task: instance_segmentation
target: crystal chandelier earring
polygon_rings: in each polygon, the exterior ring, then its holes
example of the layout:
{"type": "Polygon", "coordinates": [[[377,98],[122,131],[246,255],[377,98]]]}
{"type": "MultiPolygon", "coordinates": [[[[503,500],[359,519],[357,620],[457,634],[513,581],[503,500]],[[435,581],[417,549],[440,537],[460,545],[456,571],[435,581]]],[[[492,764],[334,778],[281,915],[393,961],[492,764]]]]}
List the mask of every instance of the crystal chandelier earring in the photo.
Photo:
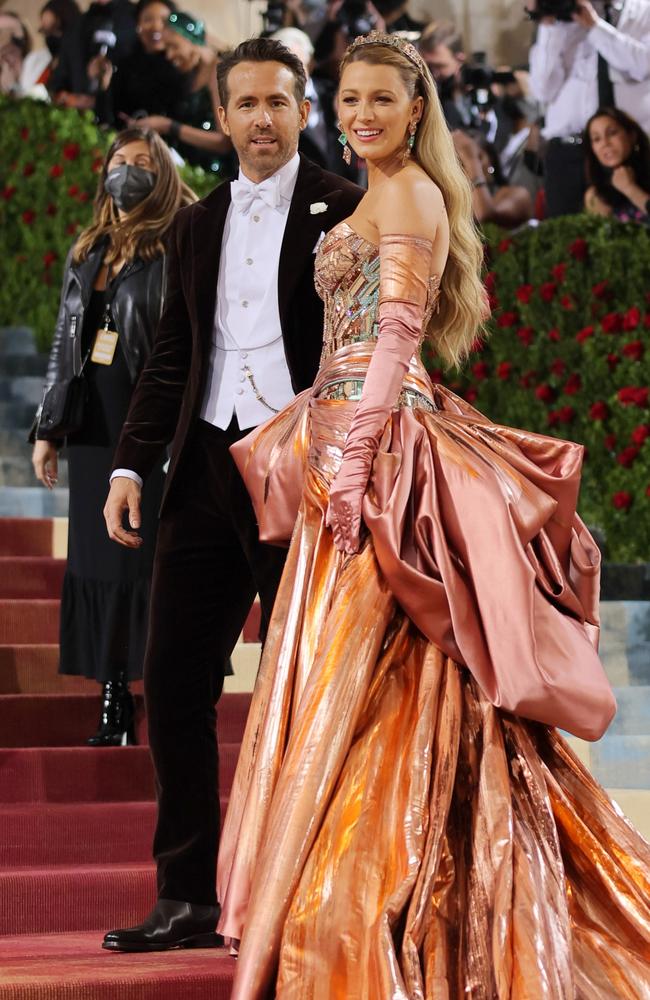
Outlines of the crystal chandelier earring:
{"type": "Polygon", "coordinates": [[[402,158],[402,165],[406,165],[412,153],[415,143],[415,139],[417,128],[417,122],[410,122],[408,130],[409,134],[404,152],[402,158]]]}
{"type": "Polygon", "coordinates": [[[337,126],[340,132],[338,139],[343,148],[342,153],[342,157],[346,165],[350,166],[351,162],[351,151],[348,142],[347,135],[343,129],[342,123],[338,121],[337,126]]]}

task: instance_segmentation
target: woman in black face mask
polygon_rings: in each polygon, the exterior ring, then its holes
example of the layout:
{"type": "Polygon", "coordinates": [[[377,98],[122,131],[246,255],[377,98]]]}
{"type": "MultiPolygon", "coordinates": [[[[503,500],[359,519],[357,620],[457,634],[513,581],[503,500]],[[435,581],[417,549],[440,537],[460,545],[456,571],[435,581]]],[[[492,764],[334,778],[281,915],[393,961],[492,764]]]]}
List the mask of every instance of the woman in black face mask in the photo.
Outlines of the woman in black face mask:
{"type": "Polygon", "coordinates": [[[128,682],[141,676],[157,515],[164,480],[162,464],[152,472],[143,491],[143,542],[137,551],[124,549],[108,539],[102,514],[114,452],[136,380],[150,353],[162,307],[164,283],[164,239],[178,208],[196,199],[180,179],[165,144],[155,133],[133,128],[118,134],[106,158],[95,199],[93,221],[72,246],[65,268],[60,308],[48,368],[43,404],[39,409],[32,434],[34,467],[38,479],[51,490],[57,482],[58,449],[64,444],[68,465],[70,499],[68,561],[62,593],[60,643],[60,673],[87,676],[103,684],[103,702],[98,730],[88,741],[93,746],[125,745],[134,741],[134,708],[128,682]],[[76,428],[59,419],[48,388],[62,389],[82,369],[85,400],[76,428]]]}
{"type": "Polygon", "coordinates": [[[29,58],[34,60],[35,66],[34,83],[47,89],[52,75],[57,65],[63,37],[80,16],[81,12],[76,0],[48,0],[40,10],[40,20],[38,30],[44,40],[46,49],[38,49],[31,53],[29,58]]]}

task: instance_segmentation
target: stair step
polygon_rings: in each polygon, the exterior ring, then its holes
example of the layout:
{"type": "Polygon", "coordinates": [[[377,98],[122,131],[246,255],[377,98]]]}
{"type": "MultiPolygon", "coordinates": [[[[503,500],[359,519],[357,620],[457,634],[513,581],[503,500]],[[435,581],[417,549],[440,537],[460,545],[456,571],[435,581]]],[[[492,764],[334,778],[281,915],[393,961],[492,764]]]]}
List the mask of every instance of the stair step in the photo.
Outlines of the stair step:
{"type": "Polygon", "coordinates": [[[35,409],[31,404],[18,402],[0,402],[0,427],[19,429],[23,435],[23,441],[27,440],[28,432],[31,428],[34,419],[35,409]]]}
{"type": "MultiPolygon", "coordinates": [[[[68,747],[64,748],[0,748],[0,809],[4,810],[6,803],[45,803],[54,804],[69,803],[154,801],[154,782],[151,758],[147,745],[115,748],[68,747]]],[[[219,742],[219,785],[222,795],[229,795],[238,758],[240,743],[219,742]]]]}
{"type": "Polygon", "coordinates": [[[43,377],[38,375],[22,375],[15,377],[0,377],[0,401],[15,401],[29,403],[35,408],[40,405],[43,395],[43,377]]]}
{"type": "Polygon", "coordinates": [[[59,641],[59,619],[60,601],[52,599],[35,600],[9,599],[0,599],[0,645],[13,644],[42,643],[50,644],[59,641]]]}
{"type": "Polygon", "coordinates": [[[0,897],[3,901],[0,911],[0,935],[15,934],[18,928],[22,934],[37,934],[73,931],[102,930],[139,923],[154,905],[156,897],[155,871],[152,864],[83,865],[0,870],[0,897]]]}
{"type": "Polygon", "coordinates": [[[20,429],[3,427],[0,431],[0,453],[4,458],[15,457],[20,457],[29,459],[31,465],[31,458],[32,446],[27,439],[27,431],[20,429]]]}
{"type": "MultiPolygon", "coordinates": [[[[46,695],[0,695],[0,746],[5,748],[18,747],[65,747],[84,746],[87,738],[96,728],[102,701],[99,695],[67,694],[50,694],[46,695]]],[[[225,743],[241,743],[251,699],[250,693],[223,694],[218,707],[218,729],[219,741],[225,743]]],[[[139,744],[146,744],[147,738],[142,696],[136,696],[136,731],[139,744]]]]}
{"type": "Polygon", "coordinates": [[[62,559],[55,559],[49,556],[0,556],[0,599],[60,599],[66,561],[62,559]]]}
{"type": "Polygon", "coordinates": [[[64,675],[58,674],[59,658],[59,649],[57,644],[22,644],[0,645],[0,694],[47,694],[78,693],[83,694],[96,693],[95,682],[82,677],[64,675]]]}
{"type": "MultiPolygon", "coordinates": [[[[56,517],[66,517],[69,509],[69,496],[67,487],[58,486],[53,490],[48,490],[39,484],[35,486],[0,486],[0,518],[12,519],[44,519],[56,517]]],[[[64,463],[60,463],[61,475],[64,463]]]]}
{"type": "Polygon", "coordinates": [[[650,789],[650,735],[606,735],[604,738],[590,747],[590,769],[600,783],[606,787],[628,789],[650,789]]]}
{"type": "Polygon", "coordinates": [[[22,326],[5,326],[0,328],[0,352],[3,356],[12,355],[35,355],[37,351],[36,341],[34,332],[31,328],[22,326]]]}
{"type": "MultiPolygon", "coordinates": [[[[109,1000],[229,1000],[237,961],[223,949],[197,949],[147,954],[109,953],[101,948],[103,932],[110,926],[105,922],[101,931],[17,936],[0,939],[0,965],[3,971],[0,980],[0,1000],[109,1000]]],[[[142,911],[137,918],[138,923],[145,915],[142,911]]]]}
{"type": "Polygon", "coordinates": [[[0,518],[0,555],[39,556],[51,556],[53,544],[53,524],[51,518],[37,518],[17,517],[15,518],[0,518]]]}

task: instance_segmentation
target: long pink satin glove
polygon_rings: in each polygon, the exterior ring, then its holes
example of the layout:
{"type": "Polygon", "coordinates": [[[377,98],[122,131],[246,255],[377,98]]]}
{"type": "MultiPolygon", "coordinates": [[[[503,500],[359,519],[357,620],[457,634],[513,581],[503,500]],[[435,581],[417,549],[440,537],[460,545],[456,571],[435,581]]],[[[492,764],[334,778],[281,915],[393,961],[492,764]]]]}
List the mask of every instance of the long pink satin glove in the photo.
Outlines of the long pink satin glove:
{"type": "Polygon", "coordinates": [[[380,272],[379,335],[368,369],[361,397],[347,436],[341,466],[331,485],[326,525],[332,529],[336,548],[347,554],[358,552],[362,502],[367,486],[374,457],[392,409],[396,406],[408,366],[420,340],[427,301],[433,244],[427,239],[412,236],[386,235],[380,239],[380,272]]]}

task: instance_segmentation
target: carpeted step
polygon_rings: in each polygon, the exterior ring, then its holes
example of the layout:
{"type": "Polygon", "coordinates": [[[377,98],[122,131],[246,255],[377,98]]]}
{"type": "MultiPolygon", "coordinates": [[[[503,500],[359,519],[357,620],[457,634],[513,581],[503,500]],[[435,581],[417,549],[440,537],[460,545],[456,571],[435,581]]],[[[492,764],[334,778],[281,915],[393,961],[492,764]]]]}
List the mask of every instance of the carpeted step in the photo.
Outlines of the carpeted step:
{"type": "Polygon", "coordinates": [[[59,622],[60,600],[19,600],[1,599],[0,604],[0,644],[54,643],[59,640],[59,622]]]}
{"type": "Polygon", "coordinates": [[[155,873],[153,864],[128,864],[43,867],[0,869],[0,935],[37,934],[108,929],[112,927],[129,926],[140,922],[155,903],[156,896],[155,873]]]}
{"type": "Polygon", "coordinates": [[[52,555],[53,535],[53,524],[51,518],[0,518],[0,555],[21,555],[48,556],[52,555]]]}
{"type": "Polygon", "coordinates": [[[132,954],[110,953],[101,949],[102,932],[61,934],[25,935],[0,939],[0,1000],[126,1000],[229,1000],[236,962],[224,949],[200,949],[148,954],[132,954]]]}
{"type": "MultiPolygon", "coordinates": [[[[2,834],[0,841],[0,869],[71,865],[145,863],[151,860],[151,848],[155,826],[156,806],[154,802],[125,802],[61,803],[55,804],[31,803],[3,804],[0,819],[2,834]]],[[[228,798],[222,795],[221,804],[223,815],[227,806],[228,798]]]]}
{"type": "MultiPolygon", "coordinates": [[[[58,674],[59,650],[58,645],[52,644],[18,644],[0,645],[0,694],[58,694],[67,693],[96,694],[98,689],[96,682],[84,678],[58,674]]],[[[137,692],[142,688],[139,681],[134,687],[137,692]]]]}
{"type": "MultiPolygon", "coordinates": [[[[0,747],[61,747],[82,746],[87,738],[96,728],[101,702],[99,695],[62,694],[58,695],[0,695],[0,747]]],[[[219,740],[225,744],[241,742],[251,699],[250,693],[223,694],[218,707],[218,726],[219,740]]],[[[146,743],[146,727],[141,696],[136,696],[137,723],[136,728],[139,743],[146,743]]]]}
{"type": "MultiPolygon", "coordinates": [[[[0,750],[0,811],[6,803],[69,803],[154,801],[153,770],[148,746],[118,748],[13,748],[0,750]]],[[[219,765],[220,787],[222,795],[229,795],[240,748],[240,743],[219,743],[219,765]]]]}
{"type": "Polygon", "coordinates": [[[44,556],[0,556],[0,599],[60,599],[62,586],[65,569],[65,560],[44,556]]]}

